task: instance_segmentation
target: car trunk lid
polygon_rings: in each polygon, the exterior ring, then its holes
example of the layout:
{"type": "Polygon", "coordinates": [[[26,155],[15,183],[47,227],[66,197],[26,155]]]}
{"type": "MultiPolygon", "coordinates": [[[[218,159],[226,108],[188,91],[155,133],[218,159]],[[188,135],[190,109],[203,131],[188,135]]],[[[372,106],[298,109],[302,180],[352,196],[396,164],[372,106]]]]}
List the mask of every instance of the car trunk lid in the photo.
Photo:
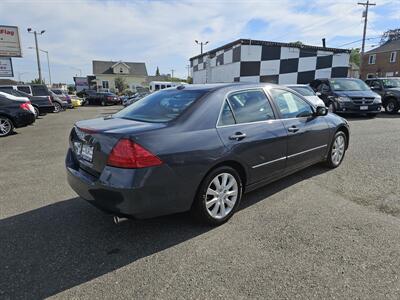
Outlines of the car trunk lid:
{"type": "Polygon", "coordinates": [[[106,117],[77,122],[72,130],[70,138],[70,146],[76,156],[80,168],[94,176],[98,177],[107,163],[108,156],[118,141],[122,138],[132,138],[137,134],[141,134],[145,132],[165,127],[166,125],[162,123],[150,123],[118,118],[106,117]]]}

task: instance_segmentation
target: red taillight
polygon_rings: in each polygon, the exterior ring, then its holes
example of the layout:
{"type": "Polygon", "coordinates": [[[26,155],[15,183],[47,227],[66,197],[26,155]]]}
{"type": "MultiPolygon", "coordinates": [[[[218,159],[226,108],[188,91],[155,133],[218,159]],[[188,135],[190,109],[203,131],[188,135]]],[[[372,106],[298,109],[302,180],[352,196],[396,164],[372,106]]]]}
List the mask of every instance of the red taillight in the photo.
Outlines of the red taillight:
{"type": "Polygon", "coordinates": [[[113,100],[113,97],[109,96],[106,98],[109,100],[113,100]]]}
{"type": "Polygon", "coordinates": [[[161,165],[162,161],[156,156],[138,144],[128,139],[121,139],[114,147],[111,152],[107,161],[107,165],[115,167],[124,168],[143,168],[161,165]]]}
{"type": "Polygon", "coordinates": [[[51,97],[49,95],[48,97],[48,102],[49,100],[50,104],[53,104],[52,101],[51,97]]]}
{"type": "Polygon", "coordinates": [[[30,104],[32,103],[30,102],[26,102],[21,104],[20,103],[20,108],[24,110],[30,111],[29,103],[30,104]]]}

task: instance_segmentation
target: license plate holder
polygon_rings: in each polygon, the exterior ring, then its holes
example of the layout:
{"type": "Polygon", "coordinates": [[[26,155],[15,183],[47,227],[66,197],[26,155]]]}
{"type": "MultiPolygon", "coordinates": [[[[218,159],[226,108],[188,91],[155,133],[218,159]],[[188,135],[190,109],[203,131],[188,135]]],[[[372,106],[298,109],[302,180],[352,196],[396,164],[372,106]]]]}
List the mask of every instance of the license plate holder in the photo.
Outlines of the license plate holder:
{"type": "Polygon", "coordinates": [[[367,106],[360,106],[360,110],[368,110],[369,107],[367,106]]]}
{"type": "Polygon", "coordinates": [[[81,157],[85,160],[89,162],[92,162],[93,158],[93,147],[89,145],[85,144],[82,144],[81,155],[81,157]]]}

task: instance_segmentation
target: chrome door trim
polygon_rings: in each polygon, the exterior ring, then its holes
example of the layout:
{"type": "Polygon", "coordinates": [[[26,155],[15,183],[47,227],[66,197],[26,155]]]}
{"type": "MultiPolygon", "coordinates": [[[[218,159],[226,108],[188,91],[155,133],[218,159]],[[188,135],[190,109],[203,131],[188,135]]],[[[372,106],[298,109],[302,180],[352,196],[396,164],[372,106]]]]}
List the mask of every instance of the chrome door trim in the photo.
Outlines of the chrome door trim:
{"type": "Polygon", "coordinates": [[[256,168],[271,164],[279,161],[295,157],[300,155],[305,154],[309,152],[314,151],[319,149],[324,148],[328,146],[326,143],[325,145],[323,145],[313,148],[303,151],[287,156],[283,157],[273,160],[259,164],[252,166],[253,169],[256,168]]]}
{"type": "Polygon", "coordinates": [[[252,168],[256,168],[264,166],[270,164],[283,160],[284,160],[288,157],[282,157],[280,158],[266,162],[253,166],[252,167],[252,168]]]}
{"type": "Polygon", "coordinates": [[[313,148],[300,152],[287,156],[287,158],[290,158],[298,156],[309,152],[317,150],[323,148],[327,147],[327,144],[326,144],[324,145],[323,145],[313,148]]]}

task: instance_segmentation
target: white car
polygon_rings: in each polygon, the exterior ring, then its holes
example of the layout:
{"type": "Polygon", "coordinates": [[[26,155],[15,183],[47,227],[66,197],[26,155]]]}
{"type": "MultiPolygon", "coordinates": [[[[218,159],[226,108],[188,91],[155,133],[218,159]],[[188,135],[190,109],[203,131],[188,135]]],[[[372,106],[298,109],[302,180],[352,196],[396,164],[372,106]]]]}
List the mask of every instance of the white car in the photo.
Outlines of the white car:
{"type": "Polygon", "coordinates": [[[31,104],[30,100],[26,97],[19,97],[5,93],[0,91],[0,95],[11,100],[15,100],[19,101],[28,102],[28,106],[30,111],[35,115],[35,119],[36,118],[38,117],[34,108],[31,104]]]}
{"type": "Polygon", "coordinates": [[[314,91],[309,85],[301,84],[295,84],[291,85],[285,85],[289,88],[295,91],[311,102],[314,106],[325,106],[325,104],[322,99],[318,97],[318,96],[314,91]]]}

